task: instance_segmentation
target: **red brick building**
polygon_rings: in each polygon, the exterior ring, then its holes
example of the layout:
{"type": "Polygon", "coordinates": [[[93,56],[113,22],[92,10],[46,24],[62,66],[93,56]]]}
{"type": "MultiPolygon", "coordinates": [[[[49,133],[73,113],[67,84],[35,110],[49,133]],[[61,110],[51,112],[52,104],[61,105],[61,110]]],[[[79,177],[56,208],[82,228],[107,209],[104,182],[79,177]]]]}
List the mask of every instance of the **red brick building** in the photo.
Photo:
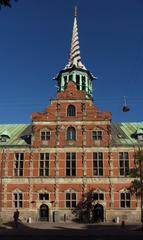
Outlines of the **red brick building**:
{"type": "MultiPolygon", "coordinates": [[[[111,221],[115,219],[130,221],[140,221],[140,201],[128,189],[133,179],[129,175],[129,169],[134,168],[135,160],[135,153],[139,147],[143,147],[143,123],[111,123],[112,117],[111,112],[102,112],[94,105],[92,93],[92,81],[96,79],[86,67],[81,62],[78,37],[77,20],[75,16],[74,21],[69,61],[65,68],[59,72],[55,79],[57,81],[58,89],[56,97],[51,102],[49,106],[41,113],[37,112],[32,113],[32,124],[4,124],[0,125],[0,215],[3,221],[12,220],[14,210],[18,207],[22,221],[26,221],[30,216],[33,221],[59,221],[70,220],[74,218],[73,210],[81,200],[86,193],[92,192],[93,203],[93,211],[91,215],[92,220],[111,221]],[[96,208],[98,202],[100,206],[100,215],[98,220],[96,208]]],[[[88,220],[84,216],[84,221],[88,220]]]]}

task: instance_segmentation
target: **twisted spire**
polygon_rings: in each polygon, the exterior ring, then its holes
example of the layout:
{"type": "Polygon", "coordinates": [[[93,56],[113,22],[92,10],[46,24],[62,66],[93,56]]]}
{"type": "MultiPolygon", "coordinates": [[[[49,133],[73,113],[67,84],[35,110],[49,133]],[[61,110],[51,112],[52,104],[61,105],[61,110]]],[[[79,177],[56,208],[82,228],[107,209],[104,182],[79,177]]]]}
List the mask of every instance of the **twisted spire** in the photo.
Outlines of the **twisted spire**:
{"type": "Polygon", "coordinates": [[[77,7],[75,7],[75,12],[74,21],[72,34],[71,47],[68,63],[65,68],[66,69],[70,68],[74,66],[78,68],[81,68],[86,70],[85,66],[82,64],[81,59],[80,52],[79,39],[78,34],[77,17],[77,7]]]}

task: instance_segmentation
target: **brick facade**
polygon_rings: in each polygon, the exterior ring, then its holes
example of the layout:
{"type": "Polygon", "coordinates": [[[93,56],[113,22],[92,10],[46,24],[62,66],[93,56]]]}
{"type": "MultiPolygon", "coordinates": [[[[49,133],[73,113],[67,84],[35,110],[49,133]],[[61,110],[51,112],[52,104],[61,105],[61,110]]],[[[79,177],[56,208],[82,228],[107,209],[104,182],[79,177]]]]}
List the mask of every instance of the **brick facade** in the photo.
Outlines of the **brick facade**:
{"type": "MultiPolygon", "coordinates": [[[[32,123],[28,125],[0,125],[0,216],[3,221],[8,221],[13,220],[13,213],[17,207],[20,211],[20,218],[24,223],[30,216],[33,222],[42,220],[47,221],[70,221],[75,218],[73,210],[76,206],[87,193],[92,193],[93,220],[111,221],[119,217],[121,222],[122,220],[131,221],[140,221],[140,201],[133,195],[128,190],[133,179],[129,175],[127,170],[134,168],[135,158],[135,151],[142,146],[142,142],[133,137],[135,132],[138,128],[143,128],[143,123],[131,124],[131,127],[127,131],[125,123],[115,124],[111,122],[112,116],[110,112],[101,112],[93,102],[92,91],[92,84],[93,76],[80,61],[78,42],[77,46],[72,46],[71,53],[68,65],[57,75],[56,79],[58,82],[59,89],[56,96],[46,108],[43,112],[36,112],[32,113],[32,123]],[[97,219],[97,212],[95,207],[99,204],[102,211],[102,218],[97,219]],[[75,47],[76,47],[77,54],[75,54],[75,47]]],[[[75,20],[73,31],[76,37],[72,44],[74,45],[77,40],[77,24],[75,20]]],[[[84,216],[84,221],[90,220],[84,216]]]]}

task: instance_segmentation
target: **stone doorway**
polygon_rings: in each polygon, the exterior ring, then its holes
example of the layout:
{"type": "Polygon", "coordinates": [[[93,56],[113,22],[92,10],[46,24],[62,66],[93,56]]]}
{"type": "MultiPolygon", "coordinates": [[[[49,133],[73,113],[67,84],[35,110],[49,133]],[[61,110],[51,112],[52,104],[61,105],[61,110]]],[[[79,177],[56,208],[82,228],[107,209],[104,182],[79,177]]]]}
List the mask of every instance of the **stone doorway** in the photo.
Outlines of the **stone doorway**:
{"type": "Polygon", "coordinates": [[[93,218],[94,222],[103,222],[104,220],[104,209],[103,205],[102,205],[99,203],[98,203],[94,206],[93,213],[93,218]]]}
{"type": "Polygon", "coordinates": [[[40,207],[39,216],[39,220],[42,221],[49,221],[49,208],[46,204],[42,204],[40,207]]]}

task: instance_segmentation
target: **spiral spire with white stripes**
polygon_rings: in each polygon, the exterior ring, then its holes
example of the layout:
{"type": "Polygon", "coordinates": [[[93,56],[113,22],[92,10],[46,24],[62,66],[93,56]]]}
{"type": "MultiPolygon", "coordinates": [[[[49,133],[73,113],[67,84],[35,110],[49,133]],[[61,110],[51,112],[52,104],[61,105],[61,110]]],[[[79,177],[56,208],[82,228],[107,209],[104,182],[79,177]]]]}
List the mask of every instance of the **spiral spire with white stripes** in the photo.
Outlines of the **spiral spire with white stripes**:
{"type": "Polygon", "coordinates": [[[68,63],[65,67],[65,69],[72,68],[74,66],[78,68],[80,68],[86,70],[87,70],[85,66],[82,64],[81,59],[80,52],[79,39],[78,35],[77,18],[77,9],[75,6],[75,14],[73,28],[72,34],[71,47],[68,63]]]}

